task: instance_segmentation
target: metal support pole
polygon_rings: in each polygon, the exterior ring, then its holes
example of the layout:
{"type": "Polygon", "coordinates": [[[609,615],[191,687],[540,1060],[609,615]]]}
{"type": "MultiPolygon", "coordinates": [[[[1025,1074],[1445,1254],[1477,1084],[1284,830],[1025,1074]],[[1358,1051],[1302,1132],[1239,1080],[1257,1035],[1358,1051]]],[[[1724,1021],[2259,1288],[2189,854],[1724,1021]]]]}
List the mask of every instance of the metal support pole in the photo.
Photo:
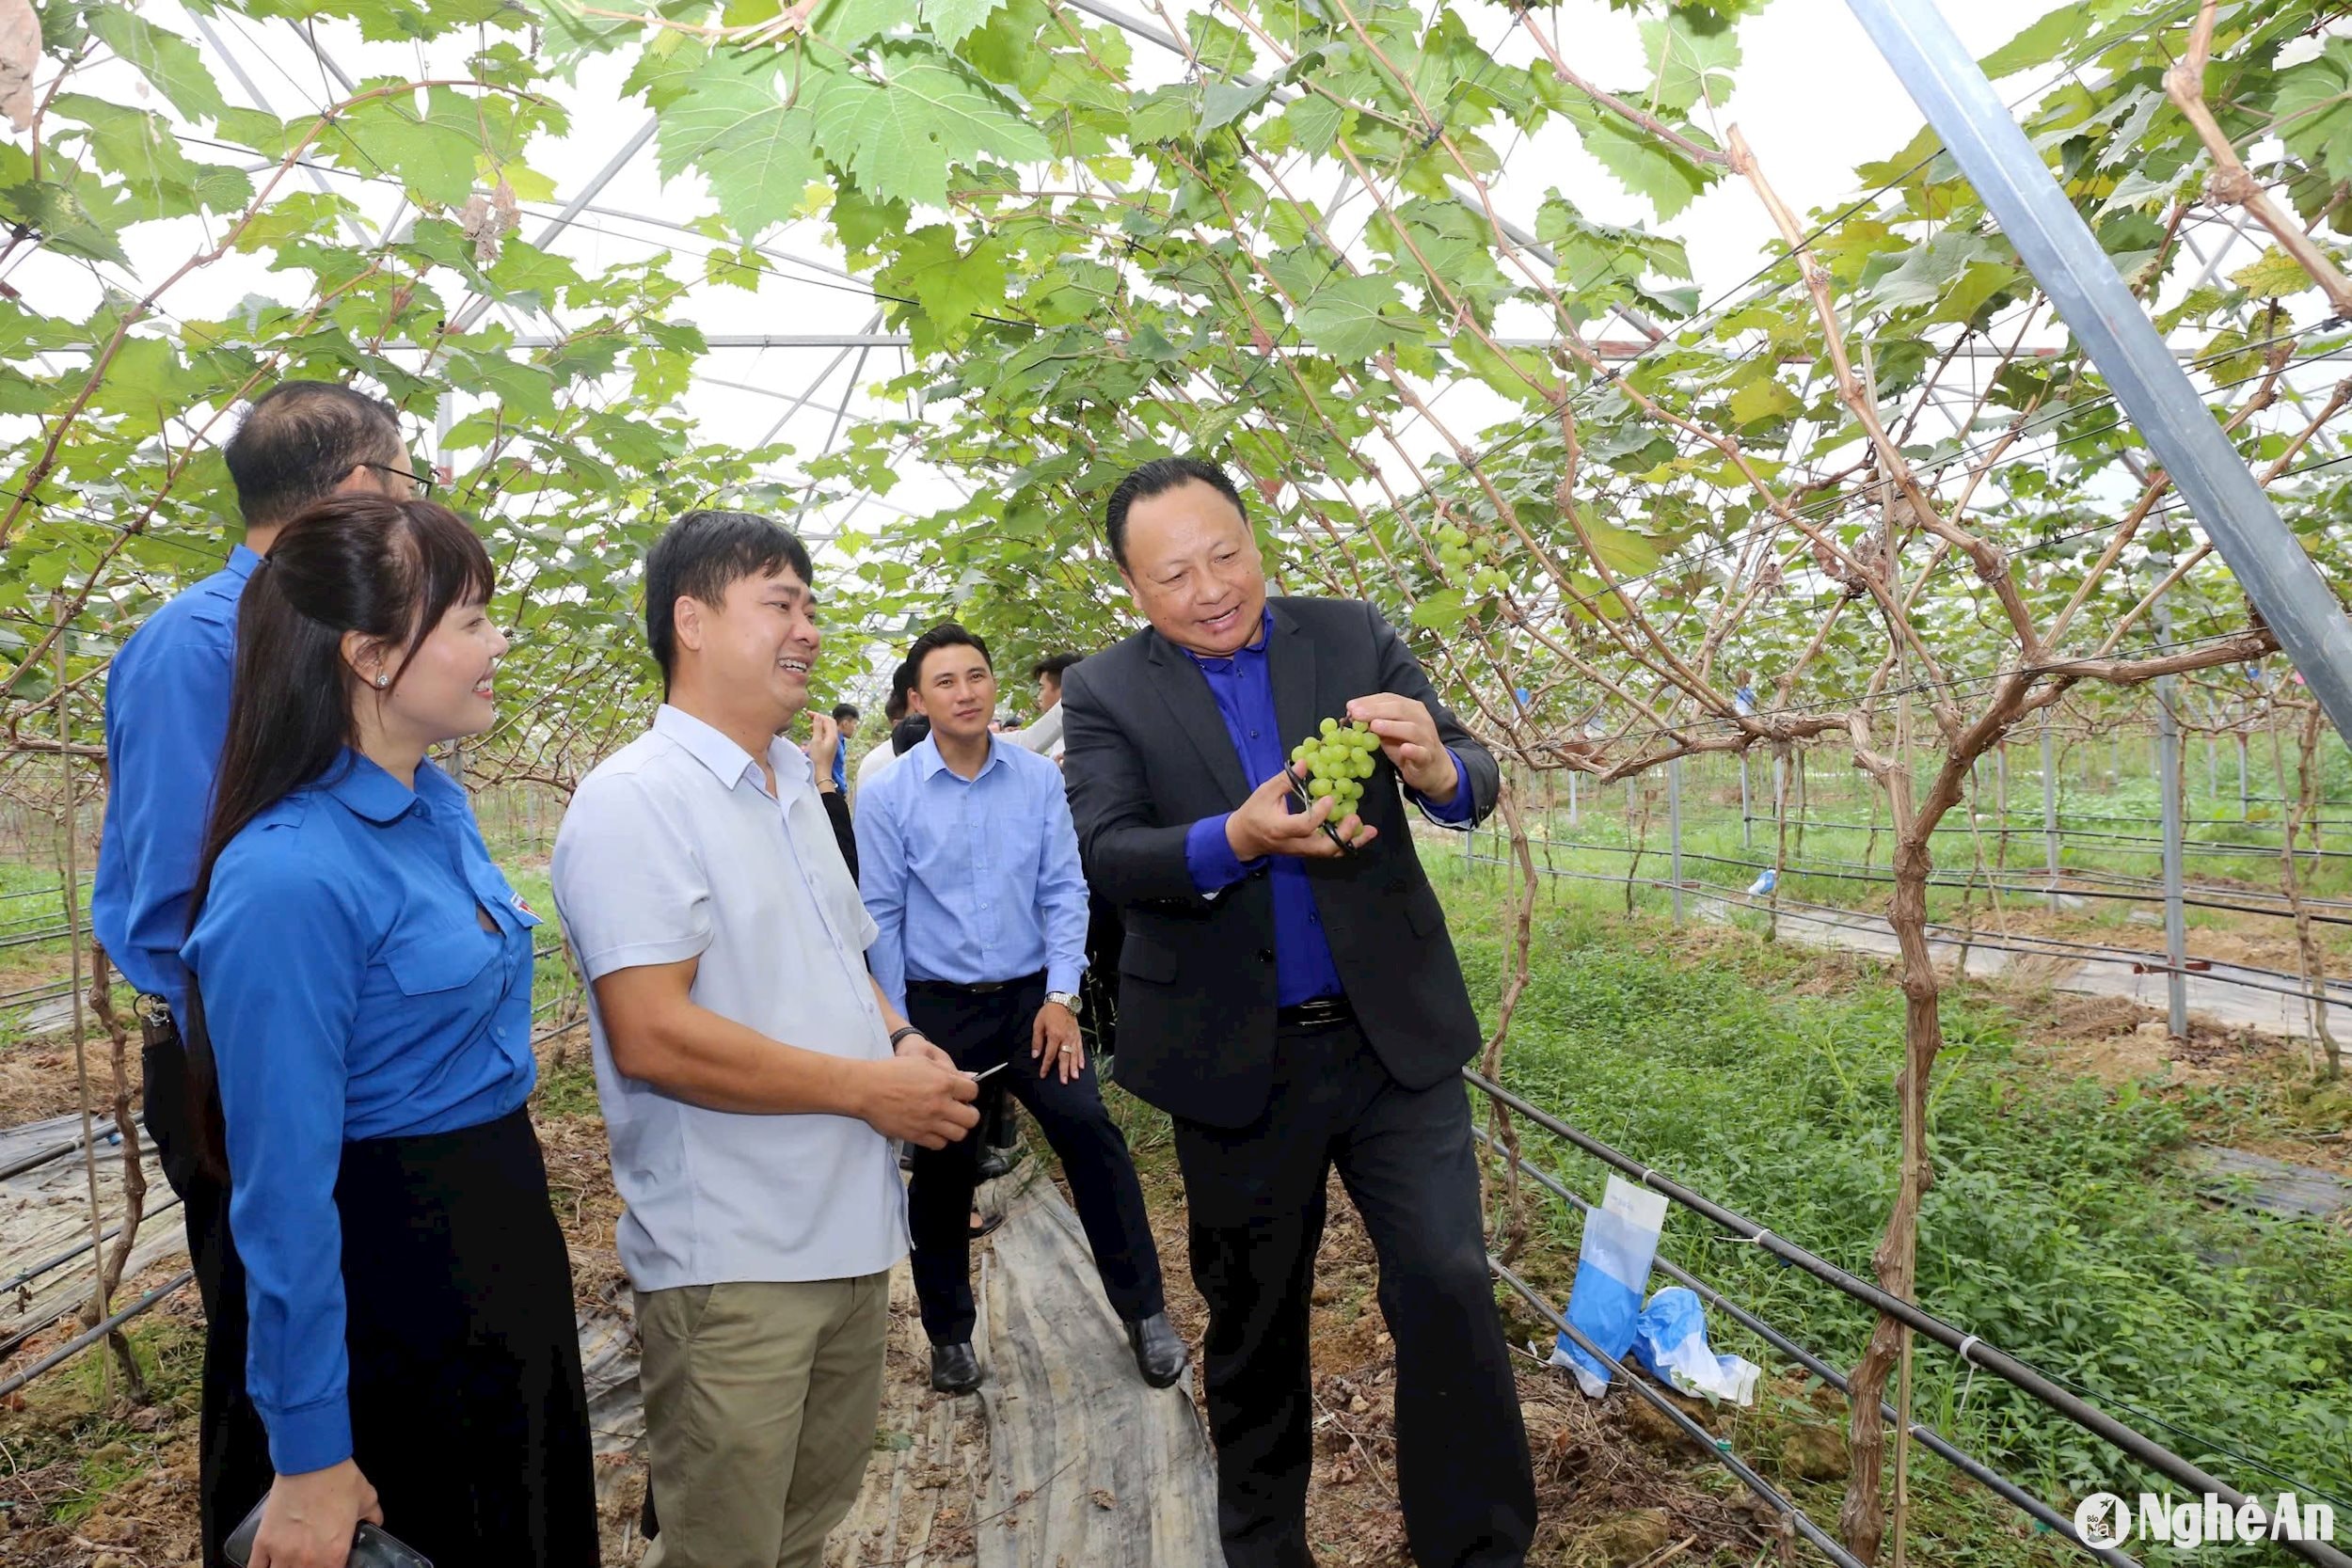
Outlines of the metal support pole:
{"type": "Polygon", "coordinates": [[[2054,739],[2045,709],[2042,722],[2040,739],[2043,830],[2048,877],[2049,904],[2053,911],[2060,908],[2061,847],[2059,832],[2054,739]]]}
{"type": "Polygon", "coordinates": [[[1753,849],[1749,762],[1747,754],[1743,752],[1739,758],[1740,804],[1743,848],[1753,849]]]}
{"type": "Polygon", "coordinates": [[[1849,0],[1850,6],[2101,374],[2339,732],[2352,736],[2352,626],[2297,538],[2289,531],[2096,239],[1931,0],[1849,0]]]}
{"type": "Polygon", "coordinates": [[[1574,829],[1579,825],[1580,817],[1579,792],[1580,773],[1572,768],[1568,774],[1569,796],[1568,800],[1569,826],[1574,829]]]}
{"type": "Polygon", "coordinates": [[[1667,769],[1672,914],[1675,920],[1680,922],[1684,915],[1681,827],[1681,759],[1677,757],[1669,761],[1667,769]]]}
{"type": "Polygon", "coordinates": [[[2250,820],[2248,775],[2249,771],[2249,741],[2247,734],[2242,728],[2235,736],[2237,753],[2237,781],[2241,823],[2250,820]]]}
{"type": "MultiPolygon", "coordinates": [[[[2168,958],[2168,1007],[2169,1034],[2175,1038],[2185,1038],[2188,1028],[2185,983],[2185,945],[2181,747],[2178,721],[2173,708],[2175,678],[2164,675],[2156,684],[2158,774],[2161,806],[2165,936],[2168,958]]],[[[2157,608],[2160,637],[2169,638],[2169,617],[2160,602],[2157,608]]]]}

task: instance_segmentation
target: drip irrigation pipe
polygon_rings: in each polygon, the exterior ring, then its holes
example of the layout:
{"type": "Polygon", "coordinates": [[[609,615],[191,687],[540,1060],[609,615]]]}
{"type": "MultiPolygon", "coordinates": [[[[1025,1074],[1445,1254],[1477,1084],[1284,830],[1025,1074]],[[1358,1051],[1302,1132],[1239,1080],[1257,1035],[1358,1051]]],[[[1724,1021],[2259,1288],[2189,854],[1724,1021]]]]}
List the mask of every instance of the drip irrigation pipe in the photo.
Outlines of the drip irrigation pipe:
{"type": "MultiPolygon", "coordinates": [[[[2189,1492],[2214,1495],[2234,1511],[2251,1503],[2266,1529],[2270,1515],[2263,1504],[2055,1384],[2037,1369],[1822,1259],[1576,1129],[1466,1066],[1462,1076],[1483,1092],[1553,1134],[1745,1241],[1956,1353],[1964,1363],[1993,1373],[2189,1492]]],[[[2352,1558],[2321,1542],[2286,1540],[2278,1544],[2319,1568],[2352,1568],[2352,1558]]]]}
{"type": "MultiPolygon", "coordinates": [[[[96,1246],[119,1235],[123,1227],[119,1224],[105,1231],[95,1241],[86,1240],[70,1249],[25,1269],[6,1281],[0,1281],[0,1295],[11,1291],[92,1250],[96,1246]]],[[[175,1196],[142,1213],[142,1223],[180,1206],[181,1200],[175,1196]]]]}
{"type": "MultiPolygon", "coordinates": [[[[1891,874],[1818,869],[1818,863],[1790,862],[1777,867],[1783,875],[1892,885],[1899,879],[1891,874]]],[[[1979,887],[2024,897],[2044,896],[2051,891],[2045,883],[2008,883],[1979,879],[1946,876],[1931,876],[1927,885],[1946,887],[1979,887]]],[[[1530,841],[1556,848],[1624,855],[1670,854],[1669,847],[1650,846],[1638,848],[1570,840],[1530,841]]],[[[2292,919],[2291,911],[2185,897],[2185,906],[2250,915],[2292,919]]],[[[1760,872],[1775,869],[1771,863],[1708,854],[1686,847],[1679,851],[1681,858],[1760,872]]],[[[2071,890],[2071,896],[2136,903],[2164,903],[2164,895],[2090,889],[2071,890]]],[[[2352,917],[2313,913],[2307,917],[2316,923],[2352,927],[2352,917]]]]}
{"type": "MultiPolygon", "coordinates": [[[[1941,824],[1931,832],[1940,834],[2004,835],[2019,839],[2041,839],[2049,836],[2042,827],[1963,822],[1941,824]]],[[[2258,845],[2185,839],[2182,847],[2187,852],[2221,856],[2256,856],[2275,858],[2284,852],[2281,845],[2258,845]]],[[[1892,834],[1895,830],[1890,825],[1849,822],[1833,819],[1805,817],[1789,819],[1791,827],[1810,830],[1892,834]]],[[[2058,838],[2162,847],[2162,838],[2084,830],[2060,830],[2058,838]]],[[[2294,852],[2299,858],[2352,858],[2352,850],[2297,847],[2294,852]]],[[[2191,823],[2191,829],[2218,826],[2241,828],[2260,825],[2233,822],[2218,823],[2191,823]]],[[[1777,820],[1770,816],[1751,815],[1747,821],[1769,824],[1777,820]]],[[[2108,850],[2112,853],[2137,853],[2142,851],[2108,850]]]]}
{"type": "MultiPolygon", "coordinates": [[[[6,1180],[33,1170],[55,1160],[79,1151],[84,1146],[84,1137],[78,1132],[69,1140],[25,1155],[0,1167],[0,1180],[6,1180]]],[[[116,1136],[117,1130],[112,1120],[100,1120],[93,1123],[90,1130],[90,1138],[101,1139],[116,1136]]]]}
{"type": "Polygon", "coordinates": [[[193,1280],[193,1270],[184,1270],[96,1326],[81,1334],[0,1383],[0,1400],[13,1394],[41,1373],[65,1361],[111,1334],[193,1280]]]}
{"type": "MultiPolygon", "coordinates": [[[[1924,1423],[1915,1422],[1909,1428],[1914,1437],[1965,1475],[1993,1491],[2090,1556],[2119,1568],[2141,1568],[2134,1558],[2112,1548],[2093,1546],[2082,1541],[2070,1519],[1959,1448],[1924,1423]]],[[[1692,1290],[1708,1307],[1724,1313],[1841,1393],[1850,1394],[1848,1380],[1837,1370],[1690,1272],[1661,1257],[1652,1265],[1656,1271],[1692,1290]]],[[[1506,1149],[1482,1129],[1472,1127],[1472,1135],[1581,1213],[1589,1213],[1594,1206],[1543,1169],[1506,1149]]],[[[1881,1401],[1882,1417],[1891,1423],[1899,1418],[1892,1403],[1881,1401]]]]}

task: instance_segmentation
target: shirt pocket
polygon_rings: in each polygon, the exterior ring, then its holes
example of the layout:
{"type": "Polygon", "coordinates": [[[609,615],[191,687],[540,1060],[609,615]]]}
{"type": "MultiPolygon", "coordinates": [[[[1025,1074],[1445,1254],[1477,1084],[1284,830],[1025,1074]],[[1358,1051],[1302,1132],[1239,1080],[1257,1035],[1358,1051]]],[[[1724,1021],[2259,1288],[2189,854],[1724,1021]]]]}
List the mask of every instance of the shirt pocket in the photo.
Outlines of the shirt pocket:
{"type": "Polygon", "coordinates": [[[469,919],[468,928],[424,931],[403,936],[386,948],[382,960],[401,992],[413,997],[456,990],[473,982],[499,954],[504,944],[469,919]]]}

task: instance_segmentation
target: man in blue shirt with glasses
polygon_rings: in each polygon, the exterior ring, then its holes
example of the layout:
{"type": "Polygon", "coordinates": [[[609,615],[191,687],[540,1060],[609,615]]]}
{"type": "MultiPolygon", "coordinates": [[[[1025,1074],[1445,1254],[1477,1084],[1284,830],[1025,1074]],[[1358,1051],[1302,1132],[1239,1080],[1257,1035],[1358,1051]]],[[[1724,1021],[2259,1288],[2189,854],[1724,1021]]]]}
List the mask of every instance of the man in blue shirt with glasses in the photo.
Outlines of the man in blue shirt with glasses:
{"type": "MultiPolygon", "coordinates": [[[[1078,1027],[1089,898],[1059,768],[1049,759],[990,731],[998,688],[985,641],[949,621],[919,636],[909,654],[912,706],[930,719],[930,734],[868,786],[857,817],[861,895],[879,930],[867,957],[881,990],[966,1071],[997,1073],[985,1089],[1021,1099],[1061,1161],[1108,1300],[1126,1329],[1140,1374],[1155,1388],[1175,1383],[1190,1356],[1165,1316],[1160,1266],[1136,1170],[1120,1132],[1103,1103],[1078,1027]]],[[[970,1392],[982,1379],[971,1340],[977,1316],[969,1277],[969,1208],[977,1175],[977,1139],[914,1152],[909,1204],[914,1277],[932,1354],[931,1386],[951,1395],[970,1392]]]]}
{"type": "MultiPolygon", "coordinates": [[[[268,1483],[267,1437],[246,1391],[246,1285],[230,1236],[226,1190],[199,1168],[187,1111],[186,1069],[179,1027],[186,1006],[187,974],[179,956],[228,715],[239,601],[247,579],[284,525],[314,501],[340,491],[365,491],[405,499],[419,483],[391,406],[340,384],[289,380],[254,402],[223,452],[246,528],[223,567],[155,610],[117,654],[107,675],[104,720],[110,788],[90,911],[95,934],[115,966],[136,990],[143,1037],[144,1120],[168,1182],[178,1196],[208,1328],[199,1444],[203,1496],[260,1496],[268,1483]]],[[[222,1543],[239,1520],[206,1517],[201,1522],[205,1568],[224,1563],[222,1543]]]]}

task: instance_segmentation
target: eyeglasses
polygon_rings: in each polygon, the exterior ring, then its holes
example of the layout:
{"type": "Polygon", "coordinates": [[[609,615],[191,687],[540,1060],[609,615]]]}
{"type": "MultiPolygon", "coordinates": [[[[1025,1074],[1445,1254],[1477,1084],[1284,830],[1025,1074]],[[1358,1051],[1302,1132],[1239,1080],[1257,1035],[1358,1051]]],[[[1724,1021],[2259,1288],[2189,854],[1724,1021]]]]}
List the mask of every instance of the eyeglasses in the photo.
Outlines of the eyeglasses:
{"type": "Polygon", "coordinates": [[[437,482],[431,477],[391,465],[373,462],[363,462],[360,466],[385,473],[403,477],[410,481],[420,496],[430,496],[437,482]]]}

